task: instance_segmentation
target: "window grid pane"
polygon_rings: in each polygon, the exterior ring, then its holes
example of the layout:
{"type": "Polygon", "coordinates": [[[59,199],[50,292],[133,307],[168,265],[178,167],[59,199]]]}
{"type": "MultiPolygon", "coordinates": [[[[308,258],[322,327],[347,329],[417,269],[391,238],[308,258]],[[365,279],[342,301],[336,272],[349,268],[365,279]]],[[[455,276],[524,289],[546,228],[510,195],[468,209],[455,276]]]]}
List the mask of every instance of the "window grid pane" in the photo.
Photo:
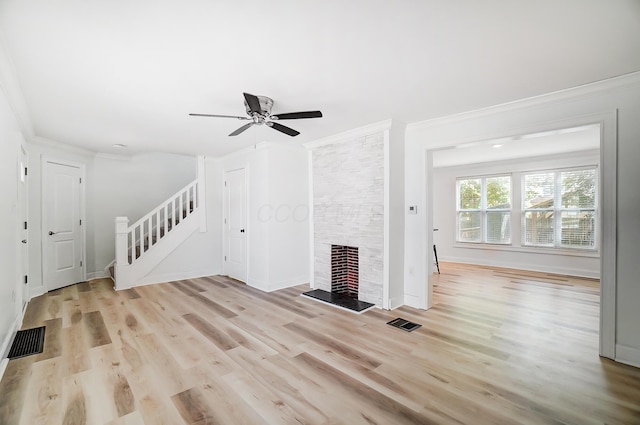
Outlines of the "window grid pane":
{"type": "Polygon", "coordinates": [[[474,177],[457,179],[457,242],[463,242],[505,244],[511,243],[511,175],[506,175],[486,177],[474,177]]]}
{"type": "Polygon", "coordinates": [[[528,211],[524,213],[524,224],[525,236],[524,241],[525,245],[536,246],[554,246],[554,211],[528,211]]]}
{"type": "Polygon", "coordinates": [[[491,177],[486,179],[486,209],[511,209],[511,180],[510,176],[500,176],[498,177],[491,177]]]}
{"type": "Polygon", "coordinates": [[[482,242],[481,211],[468,212],[460,212],[458,216],[458,226],[459,230],[458,235],[458,240],[464,242],[482,242]]]}
{"type": "Polygon", "coordinates": [[[524,197],[524,209],[548,209],[554,207],[555,189],[555,173],[551,172],[530,174],[525,175],[525,182],[524,186],[525,190],[524,197]]]}
{"type": "Polygon", "coordinates": [[[596,181],[596,169],[586,169],[584,170],[578,170],[566,171],[561,173],[561,180],[562,200],[561,204],[562,208],[585,208],[592,209],[595,207],[596,181]]]}
{"type": "Polygon", "coordinates": [[[511,241],[511,211],[488,211],[486,214],[486,227],[487,231],[486,238],[486,243],[501,244],[509,244],[511,241]]]}
{"type": "Polygon", "coordinates": [[[459,210],[476,209],[481,209],[481,200],[482,188],[481,179],[466,179],[464,180],[459,180],[458,183],[459,205],[458,206],[459,210]]]}
{"type": "Polygon", "coordinates": [[[581,211],[563,211],[561,214],[561,246],[571,248],[595,248],[595,210],[583,210],[581,211]]]}
{"type": "Polygon", "coordinates": [[[596,243],[595,237],[597,226],[596,222],[597,218],[596,207],[597,167],[583,169],[563,170],[539,172],[523,175],[523,245],[534,246],[579,249],[596,249],[596,243]]]}

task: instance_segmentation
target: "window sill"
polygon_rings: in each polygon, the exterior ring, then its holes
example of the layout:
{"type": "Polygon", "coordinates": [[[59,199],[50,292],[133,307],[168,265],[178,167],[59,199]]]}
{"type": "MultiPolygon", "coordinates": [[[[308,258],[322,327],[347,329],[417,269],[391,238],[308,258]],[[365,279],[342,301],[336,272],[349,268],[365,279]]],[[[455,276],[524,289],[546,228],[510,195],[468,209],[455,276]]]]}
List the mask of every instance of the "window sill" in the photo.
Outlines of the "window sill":
{"type": "Polygon", "coordinates": [[[557,248],[532,247],[522,246],[504,245],[481,243],[465,243],[457,242],[453,244],[454,248],[473,249],[489,250],[511,252],[518,252],[530,254],[558,255],[593,258],[600,258],[600,253],[596,250],[592,250],[584,251],[575,249],[557,248]]]}

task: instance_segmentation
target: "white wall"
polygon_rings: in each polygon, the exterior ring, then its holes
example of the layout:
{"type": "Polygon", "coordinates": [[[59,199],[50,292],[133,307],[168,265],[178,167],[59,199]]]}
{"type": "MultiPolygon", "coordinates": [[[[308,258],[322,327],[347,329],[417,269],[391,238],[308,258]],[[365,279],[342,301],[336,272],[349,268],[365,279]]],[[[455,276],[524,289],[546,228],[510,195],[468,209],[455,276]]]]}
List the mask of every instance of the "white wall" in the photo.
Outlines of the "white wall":
{"type": "MultiPolygon", "coordinates": [[[[0,264],[0,353],[2,360],[17,327],[21,312],[19,293],[21,289],[20,235],[18,230],[20,209],[18,202],[19,168],[20,146],[24,140],[16,118],[7,100],[4,89],[0,84],[0,200],[0,264]]],[[[2,374],[7,361],[3,360],[0,364],[0,377],[2,374]]]]}
{"type": "Polygon", "coordinates": [[[268,203],[259,205],[258,220],[268,223],[269,247],[269,291],[302,283],[309,283],[309,237],[308,230],[309,216],[308,193],[308,173],[307,150],[299,146],[276,146],[268,150],[269,196],[268,203]]]}
{"type": "MultiPolygon", "coordinates": [[[[549,272],[597,278],[600,276],[600,258],[598,253],[561,250],[551,251],[547,249],[525,247],[521,246],[519,235],[512,232],[512,246],[503,246],[456,243],[456,177],[478,176],[505,173],[541,170],[588,165],[599,165],[599,151],[587,151],[533,158],[518,159],[453,167],[435,168],[433,176],[434,181],[433,192],[433,227],[439,229],[434,235],[434,242],[437,246],[439,260],[549,272]]],[[[520,222],[519,208],[514,205],[513,222],[520,222]]],[[[514,187],[519,185],[519,179],[511,181],[514,187]]],[[[460,155],[464,155],[464,149],[457,149],[460,155]]]]}
{"type": "Polygon", "coordinates": [[[605,340],[606,354],[626,363],[640,365],[640,308],[640,281],[637,277],[638,241],[640,237],[638,214],[640,210],[640,193],[637,188],[640,177],[640,142],[640,72],[573,89],[473,112],[415,124],[408,126],[405,151],[406,203],[418,205],[418,215],[408,216],[405,231],[405,268],[414,270],[413,274],[409,273],[405,282],[405,299],[408,304],[424,308],[429,301],[425,296],[432,239],[427,224],[429,220],[428,207],[429,195],[426,191],[426,157],[429,150],[464,143],[595,123],[606,123],[603,128],[608,154],[602,164],[605,175],[618,184],[616,193],[606,186],[601,194],[605,197],[605,208],[602,212],[605,223],[617,223],[617,228],[605,228],[602,265],[603,295],[602,327],[609,329],[603,335],[614,338],[614,345],[605,340]],[[607,250],[618,253],[613,259],[606,255],[607,250]],[[609,308],[615,308],[615,319],[611,320],[609,308]],[[609,244],[615,233],[618,244],[609,244]],[[611,166],[617,156],[616,173],[611,166]],[[617,215],[611,215],[617,204],[617,215]],[[610,149],[612,144],[614,149],[612,158],[610,149]]]}
{"type": "Polygon", "coordinates": [[[224,172],[242,168],[246,168],[247,188],[247,225],[246,229],[248,249],[247,256],[248,267],[247,284],[265,291],[269,291],[308,282],[309,269],[308,246],[308,215],[302,213],[299,207],[294,217],[293,213],[299,205],[304,205],[308,212],[307,164],[306,149],[300,146],[269,144],[259,144],[253,149],[232,154],[222,159],[223,177],[224,172]]]}

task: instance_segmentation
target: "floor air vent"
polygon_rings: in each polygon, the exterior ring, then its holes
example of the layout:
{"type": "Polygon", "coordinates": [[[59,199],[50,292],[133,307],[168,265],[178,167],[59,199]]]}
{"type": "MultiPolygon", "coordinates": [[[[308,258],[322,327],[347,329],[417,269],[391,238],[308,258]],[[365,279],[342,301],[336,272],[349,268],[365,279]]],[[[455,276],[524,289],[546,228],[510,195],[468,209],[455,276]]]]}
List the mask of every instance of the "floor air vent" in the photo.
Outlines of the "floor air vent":
{"type": "Polygon", "coordinates": [[[18,331],[11,347],[8,357],[10,359],[18,358],[28,356],[34,354],[38,354],[43,352],[45,330],[45,326],[41,327],[18,331]]]}
{"type": "Polygon", "coordinates": [[[387,324],[404,330],[408,332],[410,332],[421,327],[421,325],[413,322],[411,322],[401,318],[397,318],[389,322],[387,322],[387,324]]]}

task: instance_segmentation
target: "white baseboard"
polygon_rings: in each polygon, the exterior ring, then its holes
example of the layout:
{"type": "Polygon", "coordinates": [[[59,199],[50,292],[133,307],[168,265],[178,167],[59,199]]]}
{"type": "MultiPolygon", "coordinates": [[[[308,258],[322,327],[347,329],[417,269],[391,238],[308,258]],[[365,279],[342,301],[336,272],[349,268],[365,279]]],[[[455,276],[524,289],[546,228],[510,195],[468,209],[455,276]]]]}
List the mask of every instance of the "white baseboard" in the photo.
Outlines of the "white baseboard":
{"type": "Polygon", "coordinates": [[[3,376],[9,361],[7,357],[12,343],[18,330],[20,329],[24,315],[24,310],[17,315],[8,332],[2,344],[0,351],[2,355],[2,359],[0,362],[0,381],[3,376]]]}
{"type": "Polygon", "coordinates": [[[110,278],[110,275],[108,271],[95,271],[97,272],[93,272],[87,273],[87,278],[86,276],[87,281],[93,280],[97,279],[110,278]]]}
{"type": "Polygon", "coordinates": [[[43,286],[39,286],[37,287],[30,287],[29,290],[30,300],[36,297],[43,295],[47,292],[47,289],[43,286]]]}
{"type": "Polygon", "coordinates": [[[191,271],[175,273],[171,273],[153,274],[142,279],[141,279],[131,286],[131,288],[139,286],[144,286],[153,284],[170,282],[174,281],[204,277],[219,274],[219,270],[200,270],[198,271],[191,271]]]}
{"type": "Polygon", "coordinates": [[[524,264],[512,263],[506,264],[500,261],[493,262],[491,261],[481,261],[477,259],[473,259],[462,257],[440,257],[438,262],[452,262],[465,264],[480,265],[490,267],[497,267],[509,269],[532,271],[536,272],[549,273],[572,276],[599,279],[600,273],[587,270],[571,268],[567,267],[531,264],[524,264]]]}
{"type": "Polygon", "coordinates": [[[303,275],[288,279],[278,282],[273,283],[273,282],[267,284],[267,292],[275,291],[286,288],[303,284],[309,284],[308,279],[308,274],[303,275]]]}
{"type": "Polygon", "coordinates": [[[640,349],[623,345],[621,344],[616,344],[615,351],[615,361],[626,364],[632,366],[640,368],[640,349]]]}

